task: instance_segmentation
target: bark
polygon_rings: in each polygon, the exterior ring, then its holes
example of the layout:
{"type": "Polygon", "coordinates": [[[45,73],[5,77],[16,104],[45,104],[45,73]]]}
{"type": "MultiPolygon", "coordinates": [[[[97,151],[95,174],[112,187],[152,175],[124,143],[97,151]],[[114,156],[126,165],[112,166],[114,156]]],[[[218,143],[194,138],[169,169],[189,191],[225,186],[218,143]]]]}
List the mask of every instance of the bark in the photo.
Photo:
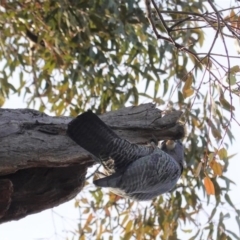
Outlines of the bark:
{"type": "MultiPolygon", "coordinates": [[[[81,190],[84,185],[84,179],[88,167],[94,164],[94,162],[90,155],[83,149],[74,143],[66,134],[67,124],[71,121],[71,117],[52,117],[34,110],[28,109],[0,109],[0,223],[21,218],[26,216],[58,205],[71,199],[81,190]]],[[[161,118],[162,112],[152,104],[144,104],[137,107],[124,108],[116,111],[110,112],[99,117],[121,137],[138,144],[146,144],[152,139],[164,140],[165,139],[181,139],[184,135],[184,127],[178,121],[181,115],[181,111],[176,111],[168,112],[161,118]]]]}

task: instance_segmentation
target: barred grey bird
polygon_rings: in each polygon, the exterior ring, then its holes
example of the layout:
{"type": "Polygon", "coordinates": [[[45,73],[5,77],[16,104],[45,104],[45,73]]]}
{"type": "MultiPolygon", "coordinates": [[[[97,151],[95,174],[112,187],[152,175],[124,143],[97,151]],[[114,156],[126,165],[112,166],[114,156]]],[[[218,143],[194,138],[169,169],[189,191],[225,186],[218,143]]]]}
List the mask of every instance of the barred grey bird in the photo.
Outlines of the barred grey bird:
{"type": "Polygon", "coordinates": [[[88,111],[83,113],[69,123],[67,132],[70,138],[83,148],[93,155],[97,161],[102,162],[109,160],[111,158],[114,162],[114,171],[111,175],[95,180],[94,185],[101,187],[108,187],[113,192],[118,195],[141,201],[142,200],[150,200],[159,195],[170,191],[176,184],[182,173],[184,157],[184,148],[181,142],[179,141],[168,140],[163,142],[161,148],[142,146],[128,142],[127,140],[121,138],[115,133],[96,115],[90,111],[88,111]]]}

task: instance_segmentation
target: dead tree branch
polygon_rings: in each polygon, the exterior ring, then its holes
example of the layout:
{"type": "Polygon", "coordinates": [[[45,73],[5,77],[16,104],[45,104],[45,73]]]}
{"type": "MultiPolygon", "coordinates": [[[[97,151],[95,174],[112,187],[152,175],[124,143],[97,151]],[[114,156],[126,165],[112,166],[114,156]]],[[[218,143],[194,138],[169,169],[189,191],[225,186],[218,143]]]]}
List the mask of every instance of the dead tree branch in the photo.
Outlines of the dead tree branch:
{"type": "MultiPolygon", "coordinates": [[[[89,154],[73,142],[66,134],[67,125],[72,119],[68,117],[52,117],[37,111],[29,109],[0,109],[0,208],[0,223],[12,220],[16,220],[31,214],[56,206],[73,198],[76,194],[80,192],[84,185],[86,172],[88,167],[93,165],[94,162],[89,154]]],[[[138,144],[147,144],[153,136],[159,140],[164,139],[181,139],[184,135],[184,127],[178,121],[181,115],[180,111],[167,112],[163,117],[163,113],[152,104],[146,104],[136,107],[123,108],[117,111],[109,112],[99,117],[108,125],[121,137],[138,144]]]]}

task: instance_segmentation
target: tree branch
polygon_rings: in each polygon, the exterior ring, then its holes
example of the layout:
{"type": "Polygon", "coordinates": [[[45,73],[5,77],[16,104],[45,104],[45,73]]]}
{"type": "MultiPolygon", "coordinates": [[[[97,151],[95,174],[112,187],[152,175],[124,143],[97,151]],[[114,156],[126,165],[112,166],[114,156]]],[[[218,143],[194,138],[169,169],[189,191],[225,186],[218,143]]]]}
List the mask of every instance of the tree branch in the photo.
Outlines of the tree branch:
{"type": "MultiPolygon", "coordinates": [[[[70,117],[52,117],[40,112],[29,109],[0,109],[0,195],[6,196],[0,200],[0,223],[21,218],[26,216],[58,205],[69,200],[75,196],[80,192],[84,185],[86,172],[88,167],[95,164],[89,153],[77,145],[66,135],[67,124],[72,120],[70,117]]],[[[167,112],[162,117],[163,113],[152,104],[144,104],[137,107],[130,107],[107,113],[99,117],[121,137],[138,144],[146,144],[154,137],[158,139],[178,139],[184,137],[184,126],[177,122],[182,114],[180,111],[167,112]]]]}

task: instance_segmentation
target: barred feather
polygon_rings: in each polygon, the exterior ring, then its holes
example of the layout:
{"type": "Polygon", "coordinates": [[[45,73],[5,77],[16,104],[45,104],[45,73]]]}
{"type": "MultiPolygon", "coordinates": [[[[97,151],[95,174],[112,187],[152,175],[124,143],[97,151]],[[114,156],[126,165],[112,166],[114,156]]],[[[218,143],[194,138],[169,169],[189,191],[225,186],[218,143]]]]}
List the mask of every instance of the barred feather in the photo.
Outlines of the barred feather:
{"type": "Polygon", "coordinates": [[[177,141],[173,144],[169,145],[167,142],[163,142],[162,148],[156,148],[136,145],[131,143],[126,140],[122,139],[117,135],[104,123],[94,114],[90,110],[80,115],[71,122],[69,124],[67,133],[75,142],[98,158],[110,158],[114,160],[114,172],[111,176],[104,177],[94,181],[95,185],[102,187],[109,187],[111,191],[119,195],[137,200],[149,200],[159,195],[169,191],[174,187],[182,173],[183,165],[183,155],[184,149],[181,143],[177,141]]]}

